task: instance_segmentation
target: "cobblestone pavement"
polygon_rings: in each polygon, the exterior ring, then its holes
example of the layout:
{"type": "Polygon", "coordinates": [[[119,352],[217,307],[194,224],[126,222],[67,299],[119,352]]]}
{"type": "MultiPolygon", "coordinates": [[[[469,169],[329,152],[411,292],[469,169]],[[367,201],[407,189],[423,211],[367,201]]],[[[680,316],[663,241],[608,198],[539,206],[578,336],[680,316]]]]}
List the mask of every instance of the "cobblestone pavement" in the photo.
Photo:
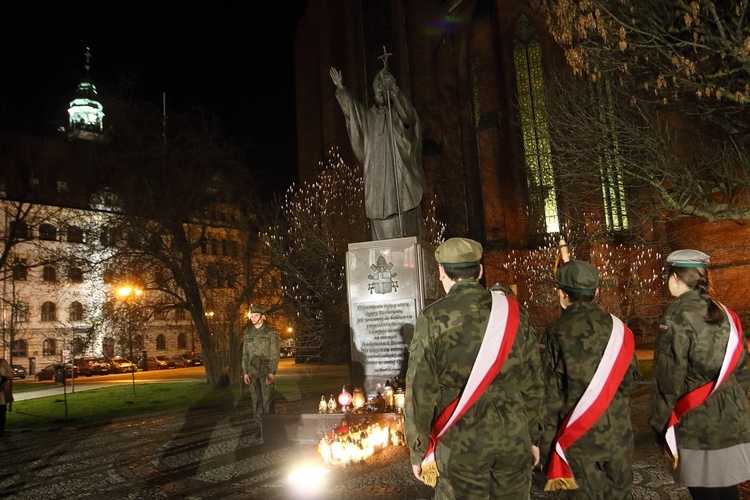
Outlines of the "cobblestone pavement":
{"type": "MultiPolygon", "coordinates": [[[[321,464],[314,445],[267,446],[263,443],[245,402],[234,403],[229,394],[221,405],[209,408],[198,404],[186,411],[152,415],[88,428],[64,428],[33,432],[16,432],[0,440],[0,497],[41,500],[67,498],[153,499],[160,498],[195,499],[288,499],[303,498],[424,499],[432,498],[432,490],[412,478],[406,447],[389,447],[372,457],[368,463],[332,468],[326,476],[327,486],[318,494],[308,482],[298,490],[291,490],[286,477],[293,467],[302,463],[321,464]]],[[[646,394],[633,398],[633,419],[636,438],[633,499],[689,499],[687,491],[674,484],[664,461],[653,444],[651,434],[645,423],[648,410],[646,394]]],[[[542,491],[543,477],[537,475],[531,495],[536,499],[560,498],[542,491]]],[[[310,400],[296,406],[280,407],[278,411],[292,413],[302,408],[312,407],[317,402],[310,400]]],[[[748,489],[742,498],[750,498],[748,489]]]]}

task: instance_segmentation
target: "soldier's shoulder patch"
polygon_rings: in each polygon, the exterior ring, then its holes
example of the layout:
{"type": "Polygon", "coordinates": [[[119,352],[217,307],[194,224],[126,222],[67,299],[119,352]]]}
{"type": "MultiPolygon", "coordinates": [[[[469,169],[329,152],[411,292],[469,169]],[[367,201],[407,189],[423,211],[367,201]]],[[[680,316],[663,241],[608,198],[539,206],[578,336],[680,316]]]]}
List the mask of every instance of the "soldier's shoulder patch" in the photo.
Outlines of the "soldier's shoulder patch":
{"type": "Polygon", "coordinates": [[[661,333],[665,333],[668,329],[668,325],[664,324],[659,324],[659,332],[661,333]]]}

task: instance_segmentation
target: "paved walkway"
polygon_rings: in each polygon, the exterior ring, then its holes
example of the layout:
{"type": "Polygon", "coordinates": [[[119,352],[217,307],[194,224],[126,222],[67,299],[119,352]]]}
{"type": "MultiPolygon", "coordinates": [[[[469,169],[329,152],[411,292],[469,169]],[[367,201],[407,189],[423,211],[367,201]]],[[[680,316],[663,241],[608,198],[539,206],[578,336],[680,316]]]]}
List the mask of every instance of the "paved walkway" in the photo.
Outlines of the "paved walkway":
{"type": "MultiPolygon", "coordinates": [[[[0,495],[21,499],[74,498],[150,499],[165,498],[190,499],[286,499],[309,498],[432,499],[432,490],[413,479],[406,447],[390,447],[372,457],[366,464],[329,468],[318,476],[326,480],[320,490],[315,489],[311,480],[298,481],[298,490],[286,478],[295,467],[305,464],[322,465],[314,445],[293,445],[271,446],[264,444],[250,415],[249,400],[234,401],[227,390],[227,398],[217,406],[205,407],[198,403],[185,411],[157,414],[82,428],[61,428],[36,432],[16,432],[0,440],[0,495]]],[[[633,499],[690,499],[688,491],[675,485],[646,425],[648,410],[648,388],[634,393],[632,412],[635,442],[633,499]]],[[[316,405],[315,398],[282,403],[278,412],[300,413],[316,405]]],[[[559,498],[542,491],[543,478],[536,475],[532,493],[534,499],[559,498]]],[[[750,498],[749,488],[742,498],[750,498]]]]}

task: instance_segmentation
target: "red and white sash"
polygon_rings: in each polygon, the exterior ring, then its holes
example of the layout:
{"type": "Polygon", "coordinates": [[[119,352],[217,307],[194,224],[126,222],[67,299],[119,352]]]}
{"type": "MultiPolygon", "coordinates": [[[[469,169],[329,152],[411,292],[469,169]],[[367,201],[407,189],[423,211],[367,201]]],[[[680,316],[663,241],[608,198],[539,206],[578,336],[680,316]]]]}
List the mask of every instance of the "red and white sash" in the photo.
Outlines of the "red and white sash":
{"type": "Polygon", "coordinates": [[[587,432],[606,410],[617,391],[626,373],[634,354],[635,341],[632,331],[618,318],[611,314],[613,321],[612,332],[600,362],[591,381],[578,402],[568,414],[558,428],[548,470],[545,491],[576,489],[578,488],[565,455],[565,450],[587,432]]]}
{"type": "Polygon", "coordinates": [[[721,305],[727,314],[730,327],[730,333],[721,369],[717,379],[709,382],[681,396],[676,403],[668,421],[665,437],[673,467],[677,468],[678,460],[678,452],[675,431],[675,426],[683,415],[692,409],[704,403],[710,395],[716,391],[735,368],[741,356],[742,350],[742,326],[736,314],[725,306],[721,305]]]}
{"type": "Polygon", "coordinates": [[[434,486],[439,475],[435,462],[435,451],[441,439],[456,422],[481,395],[497,376],[509,354],[514,342],[520,319],[519,307],[516,301],[504,295],[492,293],[493,301],[487,328],[471,372],[461,395],[450,403],[438,417],[430,433],[428,448],[422,463],[422,478],[426,485],[434,486]]]}

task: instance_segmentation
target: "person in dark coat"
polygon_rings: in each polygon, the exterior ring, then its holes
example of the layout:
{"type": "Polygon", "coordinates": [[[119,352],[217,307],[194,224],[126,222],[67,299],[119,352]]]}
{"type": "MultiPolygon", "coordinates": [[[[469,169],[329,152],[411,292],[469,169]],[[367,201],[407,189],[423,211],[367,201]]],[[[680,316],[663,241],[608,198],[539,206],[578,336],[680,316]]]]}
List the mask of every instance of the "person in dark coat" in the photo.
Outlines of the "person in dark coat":
{"type": "Polygon", "coordinates": [[[747,342],[736,314],[709,296],[708,264],[709,256],[697,250],[685,249],[673,252],[668,256],[666,277],[671,295],[675,297],[661,318],[654,351],[654,396],[649,424],[656,433],[657,440],[672,456],[678,482],[687,487],[694,499],[739,499],[738,484],[750,479],[750,411],[747,395],[750,385],[750,372],[747,367],[747,342]]]}

